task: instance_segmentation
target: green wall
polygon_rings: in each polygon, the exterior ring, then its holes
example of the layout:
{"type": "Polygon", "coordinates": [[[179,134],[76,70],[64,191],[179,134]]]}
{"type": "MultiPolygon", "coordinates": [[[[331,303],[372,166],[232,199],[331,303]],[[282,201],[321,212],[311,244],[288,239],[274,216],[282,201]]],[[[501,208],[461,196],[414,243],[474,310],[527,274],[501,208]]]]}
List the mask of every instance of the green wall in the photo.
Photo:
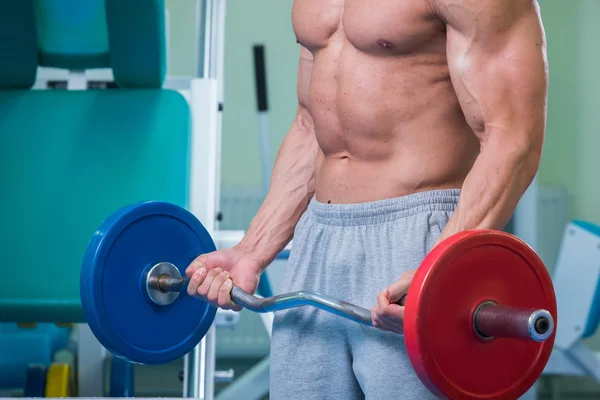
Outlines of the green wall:
{"type": "MultiPolygon", "coordinates": [[[[296,73],[299,49],[291,25],[292,0],[228,0],[225,40],[225,81],[223,124],[222,185],[260,185],[260,168],[258,126],[254,85],[253,44],[263,44],[266,49],[266,63],[270,112],[271,159],[274,160],[278,148],[292,123],[297,106],[296,93],[296,73]]],[[[197,50],[195,46],[196,29],[194,23],[196,2],[192,0],[167,0],[166,4],[170,14],[169,75],[194,75],[197,50]]]]}
{"type": "Polygon", "coordinates": [[[600,47],[597,40],[600,32],[598,21],[600,14],[600,3],[596,0],[581,0],[578,23],[578,36],[575,42],[578,52],[577,57],[573,65],[571,73],[565,73],[562,77],[565,81],[572,82],[578,89],[577,112],[570,119],[578,129],[576,136],[576,153],[573,160],[576,166],[575,179],[577,183],[577,190],[575,194],[575,217],[589,220],[600,224],[600,91],[600,47]],[[572,121],[576,115],[577,121],[572,121]]]}
{"type": "Polygon", "coordinates": [[[165,0],[165,6],[169,15],[169,24],[168,28],[169,40],[167,44],[168,48],[168,76],[193,76],[195,73],[196,57],[197,53],[195,46],[196,35],[197,36],[195,23],[196,13],[196,0],[165,0]]]}
{"type": "MultiPolygon", "coordinates": [[[[541,185],[560,186],[566,187],[572,197],[577,192],[577,166],[574,161],[576,156],[579,129],[576,116],[579,111],[579,101],[577,88],[574,84],[574,61],[577,57],[577,32],[576,28],[579,15],[579,9],[573,6],[571,1],[546,0],[541,2],[542,16],[545,27],[548,45],[548,59],[550,74],[550,80],[548,106],[548,124],[543,155],[539,173],[539,181],[541,185]]],[[[572,214],[576,207],[571,207],[572,214]]]]}
{"type": "Polygon", "coordinates": [[[600,224],[600,191],[598,187],[600,167],[600,135],[598,131],[600,124],[599,104],[600,80],[598,76],[600,57],[600,49],[595,42],[599,32],[597,19],[600,14],[600,2],[593,0],[561,1],[553,0],[543,0],[541,4],[548,42],[548,54],[550,70],[550,82],[547,135],[539,177],[541,185],[558,185],[567,188],[570,196],[572,218],[580,218],[600,224]]]}

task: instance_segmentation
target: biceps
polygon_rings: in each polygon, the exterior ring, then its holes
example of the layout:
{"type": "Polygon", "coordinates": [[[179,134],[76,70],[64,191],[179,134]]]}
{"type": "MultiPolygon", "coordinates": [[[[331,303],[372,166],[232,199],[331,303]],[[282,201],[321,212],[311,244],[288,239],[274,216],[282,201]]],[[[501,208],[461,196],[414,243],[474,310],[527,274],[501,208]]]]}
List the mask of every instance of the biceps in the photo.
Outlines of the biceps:
{"type": "Polygon", "coordinates": [[[474,35],[470,39],[450,28],[448,32],[448,55],[451,78],[467,121],[476,134],[484,136],[488,127],[498,127],[508,131],[518,132],[534,130],[544,123],[547,91],[547,65],[543,30],[535,12],[521,19],[508,30],[493,37],[488,36],[483,40],[474,35]]]}

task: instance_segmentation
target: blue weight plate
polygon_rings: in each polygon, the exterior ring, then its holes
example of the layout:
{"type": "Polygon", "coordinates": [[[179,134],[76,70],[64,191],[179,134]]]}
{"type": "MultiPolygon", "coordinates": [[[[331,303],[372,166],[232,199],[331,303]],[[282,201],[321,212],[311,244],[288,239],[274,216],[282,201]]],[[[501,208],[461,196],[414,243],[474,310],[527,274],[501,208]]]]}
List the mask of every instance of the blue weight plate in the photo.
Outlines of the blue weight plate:
{"type": "Polygon", "coordinates": [[[113,214],[101,224],[89,243],[81,269],[80,284],[80,294],[85,318],[94,334],[103,346],[117,356],[134,363],[149,364],[158,364],[172,361],[190,352],[202,339],[212,324],[216,311],[210,304],[191,297],[185,291],[170,305],[157,305],[149,299],[143,287],[143,281],[148,268],[160,262],[169,262],[176,266],[184,277],[186,268],[195,257],[215,250],[215,244],[202,224],[187,210],[172,204],[160,202],[145,202],[124,207],[113,214]]]}

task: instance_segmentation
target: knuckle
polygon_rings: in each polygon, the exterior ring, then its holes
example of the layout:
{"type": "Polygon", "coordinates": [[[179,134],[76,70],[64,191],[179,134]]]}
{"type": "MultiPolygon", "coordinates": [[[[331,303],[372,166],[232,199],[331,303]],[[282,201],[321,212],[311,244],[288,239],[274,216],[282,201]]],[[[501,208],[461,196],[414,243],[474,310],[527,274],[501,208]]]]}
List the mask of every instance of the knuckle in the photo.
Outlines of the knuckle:
{"type": "Polygon", "coordinates": [[[386,307],[382,309],[380,313],[382,317],[393,318],[395,317],[395,315],[393,311],[390,307],[386,307]]]}
{"type": "Polygon", "coordinates": [[[373,325],[378,328],[380,329],[384,329],[384,325],[383,325],[381,320],[379,318],[375,318],[373,321],[373,325]]]}
{"type": "Polygon", "coordinates": [[[373,311],[373,315],[379,318],[381,315],[381,308],[378,306],[376,306],[373,311]]]}
{"type": "Polygon", "coordinates": [[[223,296],[224,295],[229,293],[229,289],[228,285],[224,285],[226,284],[222,285],[221,285],[219,289],[219,294],[220,292],[223,296]]]}
{"type": "Polygon", "coordinates": [[[201,274],[200,271],[196,271],[193,275],[191,279],[191,281],[192,281],[197,284],[201,284],[204,280],[205,279],[204,275],[201,274]]]}
{"type": "Polygon", "coordinates": [[[216,302],[218,299],[217,295],[212,291],[213,290],[209,291],[207,295],[207,299],[211,302],[216,302]]]}
{"type": "Polygon", "coordinates": [[[202,285],[197,290],[198,295],[202,296],[203,297],[207,295],[208,289],[206,286],[202,285]]]}

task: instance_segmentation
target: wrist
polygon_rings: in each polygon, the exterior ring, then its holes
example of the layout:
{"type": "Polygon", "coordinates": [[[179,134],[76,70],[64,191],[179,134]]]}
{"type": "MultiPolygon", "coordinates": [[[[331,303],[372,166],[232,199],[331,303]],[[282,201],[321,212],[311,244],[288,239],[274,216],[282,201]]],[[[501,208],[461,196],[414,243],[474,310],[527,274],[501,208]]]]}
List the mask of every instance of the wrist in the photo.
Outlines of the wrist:
{"type": "Polygon", "coordinates": [[[234,249],[243,253],[245,257],[246,257],[254,262],[256,266],[255,271],[257,274],[261,274],[268,266],[272,261],[274,257],[270,258],[269,253],[259,247],[258,243],[253,243],[249,241],[242,239],[238,244],[234,246],[234,249]]]}

